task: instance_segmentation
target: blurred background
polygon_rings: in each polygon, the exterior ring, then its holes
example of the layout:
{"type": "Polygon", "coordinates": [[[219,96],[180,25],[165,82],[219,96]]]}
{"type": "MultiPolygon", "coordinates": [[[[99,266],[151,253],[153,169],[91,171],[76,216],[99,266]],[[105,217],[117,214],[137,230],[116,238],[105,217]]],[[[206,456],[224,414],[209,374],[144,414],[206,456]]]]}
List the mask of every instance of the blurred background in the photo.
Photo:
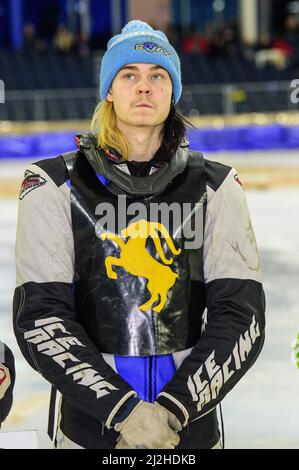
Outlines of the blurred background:
{"type": "Polygon", "coordinates": [[[108,39],[115,34],[131,19],[140,19],[165,32],[181,57],[183,93],[177,107],[197,128],[188,134],[192,148],[203,151],[206,158],[223,162],[236,168],[245,189],[262,261],[264,283],[267,301],[267,329],[265,346],[256,364],[222,401],[226,448],[299,448],[298,403],[299,372],[291,359],[291,343],[299,330],[298,286],[299,268],[299,1],[271,0],[84,0],[0,0],[0,336],[13,350],[17,363],[17,377],[14,408],[1,431],[38,429],[39,446],[44,449],[52,446],[46,434],[49,385],[25,363],[14,340],[11,321],[12,299],[15,283],[14,248],[17,211],[18,191],[27,163],[52,157],[75,148],[74,137],[76,133],[87,129],[98,99],[99,66],[108,39]]]}

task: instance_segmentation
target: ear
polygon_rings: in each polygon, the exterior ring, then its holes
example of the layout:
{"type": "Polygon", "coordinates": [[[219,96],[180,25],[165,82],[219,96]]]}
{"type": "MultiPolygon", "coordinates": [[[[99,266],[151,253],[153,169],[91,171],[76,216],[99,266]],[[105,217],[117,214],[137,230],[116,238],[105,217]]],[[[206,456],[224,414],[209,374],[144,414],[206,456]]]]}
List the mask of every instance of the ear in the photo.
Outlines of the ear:
{"type": "Polygon", "coordinates": [[[112,92],[111,88],[110,88],[106,97],[107,101],[109,102],[113,102],[112,93],[112,92]]]}

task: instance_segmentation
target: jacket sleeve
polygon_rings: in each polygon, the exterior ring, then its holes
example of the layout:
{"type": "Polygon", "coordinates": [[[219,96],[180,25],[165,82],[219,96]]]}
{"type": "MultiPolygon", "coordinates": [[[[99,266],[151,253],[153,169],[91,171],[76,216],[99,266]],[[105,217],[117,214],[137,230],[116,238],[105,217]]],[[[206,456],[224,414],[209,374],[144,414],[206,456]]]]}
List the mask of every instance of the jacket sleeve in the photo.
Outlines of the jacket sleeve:
{"type": "Polygon", "coordinates": [[[191,353],[183,362],[171,380],[158,396],[157,401],[176,414],[184,426],[189,421],[199,418],[213,409],[237,383],[252,365],[260,353],[264,341],[265,313],[265,301],[261,278],[260,261],[244,192],[234,169],[230,169],[218,188],[207,187],[208,199],[204,240],[204,277],[207,302],[201,338],[193,348],[191,353]]]}
{"type": "MultiPolygon", "coordinates": [[[[59,170],[55,178],[50,176],[37,162],[27,169],[20,193],[15,253],[16,263],[17,284],[14,295],[13,307],[15,335],[22,353],[30,365],[59,390],[61,394],[75,406],[99,422],[105,423],[108,428],[114,416],[127,400],[131,399],[136,393],[105,361],[103,356],[88,336],[86,332],[76,318],[73,290],[74,266],[74,246],[71,222],[70,191],[65,180],[60,181],[59,170]]],[[[65,167],[62,157],[56,157],[62,160],[57,160],[59,168],[65,167]]]]}
{"type": "Polygon", "coordinates": [[[13,390],[15,382],[15,368],[14,357],[11,351],[5,344],[0,341],[0,425],[7,417],[11,409],[13,401],[13,390]]]}

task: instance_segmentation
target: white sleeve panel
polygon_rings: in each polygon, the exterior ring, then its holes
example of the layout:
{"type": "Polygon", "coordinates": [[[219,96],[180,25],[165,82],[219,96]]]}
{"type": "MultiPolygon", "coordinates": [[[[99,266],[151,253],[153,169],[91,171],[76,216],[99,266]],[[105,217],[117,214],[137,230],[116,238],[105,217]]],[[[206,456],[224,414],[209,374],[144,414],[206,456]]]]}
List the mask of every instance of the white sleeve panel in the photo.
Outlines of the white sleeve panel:
{"type": "Polygon", "coordinates": [[[18,286],[27,282],[59,282],[72,283],[74,274],[74,244],[71,223],[70,190],[65,183],[59,188],[44,170],[36,165],[32,165],[27,169],[33,173],[39,175],[46,180],[46,183],[29,191],[19,202],[17,228],[15,253],[16,259],[16,282],[18,286]]]}
{"type": "Polygon", "coordinates": [[[177,371],[181,365],[185,358],[191,354],[193,347],[191,347],[191,348],[173,353],[172,354],[176,369],[177,371]]]}
{"type": "Polygon", "coordinates": [[[236,170],[232,169],[215,193],[209,186],[208,189],[208,198],[204,244],[204,275],[206,283],[216,279],[230,278],[241,279],[249,279],[261,282],[261,277],[260,262],[255,238],[250,218],[245,194],[243,189],[235,178],[237,174],[236,170]]]}

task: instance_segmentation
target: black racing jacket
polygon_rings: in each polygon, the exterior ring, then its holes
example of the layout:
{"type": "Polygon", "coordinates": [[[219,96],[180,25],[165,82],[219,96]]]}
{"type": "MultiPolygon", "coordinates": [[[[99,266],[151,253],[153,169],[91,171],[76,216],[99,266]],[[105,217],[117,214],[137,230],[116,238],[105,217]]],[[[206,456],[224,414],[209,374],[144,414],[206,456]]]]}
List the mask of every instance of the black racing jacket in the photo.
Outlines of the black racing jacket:
{"type": "Polygon", "coordinates": [[[85,448],[97,447],[97,433],[101,433],[101,424],[111,429],[111,422],[126,403],[136,396],[147,401],[157,401],[176,414],[184,426],[189,422],[202,419],[199,448],[211,447],[218,441],[218,433],[215,407],[242,377],[255,361],[263,345],[265,321],[265,303],[259,257],[243,188],[234,169],[205,159],[205,178],[207,189],[207,207],[203,246],[203,259],[198,261],[193,281],[204,284],[206,310],[202,314],[202,305],[199,311],[200,336],[195,344],[184,350],[173,349],[171,353],[161,356],[129,357],[100,351],[77,316],[74,294],[75,255],[71,208],[70,177],[63,158],[59,157],[33,163],[26,171],[20,194],[16,249],[17,284],[14,297],[14,325],[16,337],[23,354],[31,366],[40,373],[61,392],[63,399],[61,409],[67,437],[85,448]]]}

